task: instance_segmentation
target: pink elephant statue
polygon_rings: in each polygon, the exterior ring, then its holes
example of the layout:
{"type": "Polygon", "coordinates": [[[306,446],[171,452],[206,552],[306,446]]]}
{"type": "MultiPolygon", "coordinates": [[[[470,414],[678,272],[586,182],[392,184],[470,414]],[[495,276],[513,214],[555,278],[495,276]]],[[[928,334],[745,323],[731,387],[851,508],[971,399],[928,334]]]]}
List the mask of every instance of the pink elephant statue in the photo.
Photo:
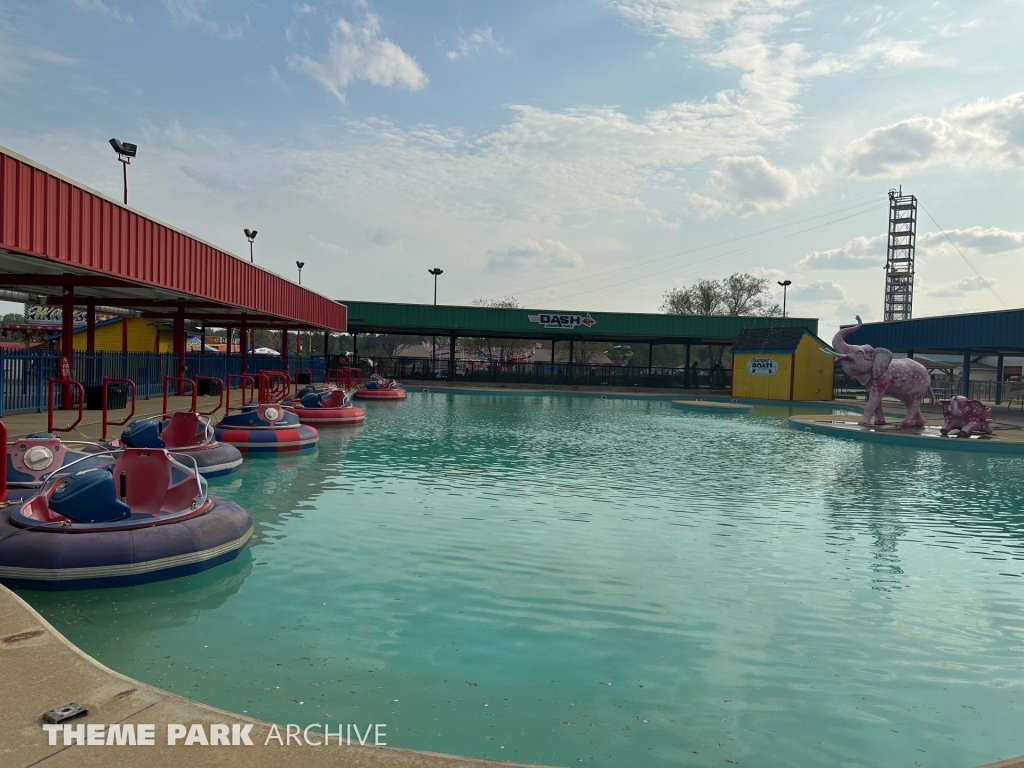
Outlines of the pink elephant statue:
{"type": "Polygon", "coordinates": [[[950,399],[941,401],[944,417],[944,423],[940,430],[942,436],[947,436],[952,429],[958,429],[958,437],[969,437],[975,429],[988,434],[994,433],[989,422],[991,418],[991,409],[978,400],[972,400],[960,394],[950,399]]]}
{"type": "Polygon", "coordinates": [[[881,425],[886,423],[881,403],[882,397],[887,394],[904,403],[907,409],[906,416],[902,422],[903,427],[924,426],[926,422],[920,411],[920,404],[926,395],[930,396],[932,406],[936,403],[930,384],[930,377],[925,367],[917,361],[908,358],[894,359],[892,352],[884,348],[876,349],[869,345],[848,345],[845,340],[846,336],[862,327],[861,317],[857,316],[857,325],[840,329],[834,337],[832,345],[844,371],[867,387],[868,398],[864,413],[859,423],[863,427],[871,424],[871,414],[875,415],[875,424],[881,425]]]}

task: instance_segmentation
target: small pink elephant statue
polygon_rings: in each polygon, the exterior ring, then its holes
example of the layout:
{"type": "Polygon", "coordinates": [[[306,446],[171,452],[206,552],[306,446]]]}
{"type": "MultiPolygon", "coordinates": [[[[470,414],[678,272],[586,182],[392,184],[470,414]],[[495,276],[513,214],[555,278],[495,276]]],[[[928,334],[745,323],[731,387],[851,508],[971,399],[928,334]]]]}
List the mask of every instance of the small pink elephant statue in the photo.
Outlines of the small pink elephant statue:
{"type": "Polygon", "coordinates": [[[991,409],[978,400],[972,400],[960,394],[950,399],[941,401],[944,418],[944,422],[940,430],[942,436],[947,436],[952,429],[958,429],[958,437],[968,437],[976,430],[989,434],[994,433],[989,422],[991,418],[991,409]]]}

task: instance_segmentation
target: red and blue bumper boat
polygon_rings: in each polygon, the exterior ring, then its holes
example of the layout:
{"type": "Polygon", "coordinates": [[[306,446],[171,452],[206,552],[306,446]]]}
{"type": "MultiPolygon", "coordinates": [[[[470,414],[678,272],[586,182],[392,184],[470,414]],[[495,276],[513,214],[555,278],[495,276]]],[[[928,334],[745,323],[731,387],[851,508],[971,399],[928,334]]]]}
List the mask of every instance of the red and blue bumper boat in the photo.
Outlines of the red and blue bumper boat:
{"type": "Polygon", "coordinates": [[[193,379],[166,377],[164,387],[164,411],[162,416],[140,419],[129,424],[120,437],[121,442],[125,447],[165,449],[171,452],[190,456],[196,463],[199,473],[207,478],[222,477],[238,471],[244,459],[238,448],[231,444],[220,442],[215,438],[215,430],[208,417],[220,409],[223,402],[223,384],[221,380],[209,377],[197,377],[193,379]],[[169,384],[176,381],[181,386],[190,385],[192,390],[192,405],[190,410],[168,413],[169,384]],[[216,407],[206,412],[198,412],[196,392],[199,379],[209,379],[220,395],[220,401],[216,407]]]}
{"type": "Polygon", "coordinates": [[[397,380],[384,378],[374,374],[365,385],[355,390],[354,394],[355,398],[370,400],[405,400],[407,395],[406,391],[397,380]]]}
{"type": "Polygon", "coordinates": [[[317,426],[338,426],[362,424],[365,420],[365,411],[353,405],[351,396],[343,389],[326,383],[321,389],[309,384],[282,402],[297,415],[301,423],[317,426]]]}
{"type": "MultiPolygon", "coordinates": [[[[208,495],[207,483],[191,458],[161,449],[129,448],[78,453],[76,457],[50,433],[22,439],[9,448],[3,467],[4,508],[0,510],[0,582],[14,588],[62,590],[128,586],[197,573],[234,559],[247,544],[254,530],[250,514],[233,502],[208,495]],[[8,485],[7,468],[14,469],[8,485]]],[[[0,436],[6,446],[6,430],[0,422],[0,436]]]]}
{"type": "Polygon", "coordinates": [[[232,409],[229,404],[226,416],[215,426],[215,437],[219,442],[231,444],[242,452],[259,453],[270,453],[311,450],[318,444],[319,434],[314,427],[301,423],[298,416],[276,400],[271,400],[271,388],[268,375],[258,375],[229,376],[229,386],[232,379],[242,379],[242,407],[232,409]],[[250,393],[256,400],[246,400],[246,383],[253,385],[250,393]]]}

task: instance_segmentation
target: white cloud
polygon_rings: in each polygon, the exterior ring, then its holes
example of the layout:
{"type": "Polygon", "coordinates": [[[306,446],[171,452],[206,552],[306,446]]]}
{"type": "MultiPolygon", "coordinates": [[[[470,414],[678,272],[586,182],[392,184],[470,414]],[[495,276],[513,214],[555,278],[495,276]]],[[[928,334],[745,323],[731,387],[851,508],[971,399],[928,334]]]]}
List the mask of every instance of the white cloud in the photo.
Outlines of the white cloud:
{"type": "MultiPolygon", "coordinates": [[[[815,251],[805,256],[795,265],[797,269],[826,270],[854,270],[882,268],[886,262],[887,236],[882,234],[871,237],[856,237],[842,247],[823,251],[815,251]]],[[[1003,230],[995,227],[984,229],[979,226],[967,228],[946,230],[946,234],[966,255],[997,255],[1024,249],[1024,232],[1003,230]]],[[[918,235],[916,256],[919,263],[933,258],[955,255],[955,251],[943,234],[939,232],[926,232],[918,235]]]]}
{"type": "Polygon", "coordinates": [[[746,16],[764,20],[775,20],[777,10],[795,6],[799,0],[609,0],[609,5],[624,18],[645,33],[660,36],[696,40],[706,39],[716,26],[739,16],[746,16]]]}
{"type": "Polygon", "coordinates": [[[540,241],[527,239],[517,245],[500,250],[488,250],[485,272],[493,273],[510,272],[522,272],[530,270],[538,270],[567,269],[582,266],[583,258],[559,240],[545,239],[540,241]]]}
{"type": "Polygon", "coordinates": [[[831,280],[818,280],[805,284],[797,284],[790,287],[788,292],[789,300],[803,304],[823,302],[841,302],[846,300],[846,292],[839,284],[831,280]]]}
{"type": "Polygon", "coordinates": [[[312,235],[307,235],[308,239],[319,247],[327,251],[340,255],[346,255],[350,253],[349,249],[331,242],[322,240],[312,235]]]}
{"type": "Polygon", "coordinates": [[[951,283],[929,290],[928,294],[935,297],[944,298],[951,298],[964,297],[966,294],[983,290],[987,290],[995,286],[996,280],[982,276],[976,275],[972,275],[951,283]]]}
{"type": "Polygon", "coordinates": [[[885,234],[871,237],[856,237],[840,248],[813,252],[805,256],[795,265],[797,269],[826,270],[855,270],[881,268],[885,265],[887,238],[885,234]]]}
{"type": "Polygon", "coordinates": [[[710,218],[730,211],[742,216],[785,207],[808,194],[813,189],[806,183],[801,183],[795,175],[784,169],[774,166],[762,156],[730,156],[722,158],[709,175],[708,188],[715,197],[690,194],[690,202],[701,217],[710,218]]]}
{"type": "Polygon", "coordinates": [[[411,91],[421,90],[429,80],[414,58],[389,39],[380,37],[381,27],[379,17],[372,13],[368,13],[361,23],[353,24],[340,17],[335,24],[327,52],[321,60],[315,60],[305,56],[289,56],[288,63],[293,70],[304,73],[318,82],[345,104],[345,89],[353,80],[363,80],[379,86],[405,88],[411,91]]]}
{"type": "Polygon", "coordinates": [[[238,26],[225,26],[209,17],[212,6],[211,0],[162,0],[174,26],[181,27],[196,26],[210,34],[223,39],[237,39],[242,37],[242,29],[238,26]]]}
{"type": "Polygon", "coordinates": [[[895,174],[936,164],[945,164],[957,167],[984,166],[991,168],[1024,168],[1024,90],[999,99],[983,99],[945,111],[940,117],[916,116],[873,130],[848,145],[845,152],[846,169],[853,175],[868,177],[895,174]]]}
{"type": "Polygon", "coordinates": [[[122,12],[118,7],[105,4],[102,0],[69,0],[80,10],[100,15],[111,19],[115,21],[131,25],[134,21],[133,17],[129,14],[122,12]]]}
{"type": "Polygon", "coordinates": [[[495,39],[491,27],[474,29],[468,36],[459,35],[456,46],[457,50],[449,50],[445,55],[451,60],[455,60],[461,57],[466,57],[487,48],[491,49],[499,53],[505,53],[500,40],[495,39]]]}

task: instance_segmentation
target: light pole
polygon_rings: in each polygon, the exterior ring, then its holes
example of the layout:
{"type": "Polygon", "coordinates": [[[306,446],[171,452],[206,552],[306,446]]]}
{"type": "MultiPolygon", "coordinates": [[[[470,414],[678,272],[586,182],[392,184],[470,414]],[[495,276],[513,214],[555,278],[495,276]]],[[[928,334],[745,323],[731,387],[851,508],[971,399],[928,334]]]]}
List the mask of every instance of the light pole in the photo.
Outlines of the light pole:
{"type": "Polygon", "coordinates": [[[108,141],[117,153],[119,161],[123,164],[124,194],[124,205],[128,205],[127,176],[127,166],[132,158],[136,157],[137,151],[137,145],[125,142],[115,139],[108,141]]]}
{"type": "Polygon", "coordinates": [[[778,284],[784,288],[783,318],[784,320],[786,317],[786,301],[788,285],[789,287],[792,283],[792,281],[788,279],[784,281],[778,281],[778,284]]]}
{"type": "Polygon", "coordinates": [[[244,233],[247,238],[250,245],[250,262],[254,264],[253,249],[253,244],[255,239],[258,234],[256,230],[250,230],[248,228],[244,229],[244,233]]]}
{"type": "Polygon", "coordinates": [[[301,287],[301,278],[302,270],[305,265],[303,261],[295,261],[298,269],[298,283],[301,287]]]}
{"type": "MultiPolygon", "coordinates": [[[[437,279],[439,275],[443,274],[443,270],[439,268],[428,269],[429,274],[433,275],[434,279],[434,297],[433,304],[436,308],[437,302],[437,279]]],[[[433,377],[436,364],[436,334],[432,338],[431,363],[431,376],[433,377]]]]}

